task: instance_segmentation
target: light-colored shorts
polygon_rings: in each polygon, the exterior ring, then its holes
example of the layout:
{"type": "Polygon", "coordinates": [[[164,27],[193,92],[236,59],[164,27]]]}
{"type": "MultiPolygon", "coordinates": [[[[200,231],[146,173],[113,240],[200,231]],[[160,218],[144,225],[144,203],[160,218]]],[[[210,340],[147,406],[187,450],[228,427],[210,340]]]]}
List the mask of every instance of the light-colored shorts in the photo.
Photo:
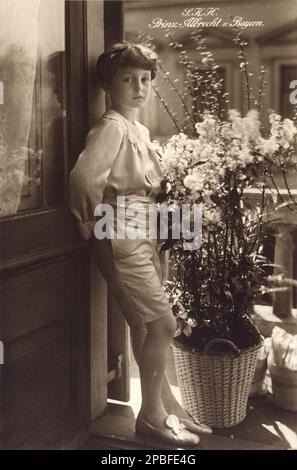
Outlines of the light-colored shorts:
{"type": "MultiPolygon", "coordinates": [[[[113,266],[117,273],[117,282],[113,282],[113,278],[109,279],[108,283],[115,298],[118,303],[125,318],[130,326],[135,326],[149,323],[166,316],[174,316],[163,288],[163,272],[160,261],[159,252],[159,245],[157,239],[147,238],[142,239],[138,238],[134,239],[120,239],[114,238],[110,239],[112,252],[113,266]]],[[[105,270],[108,269],[105,265],[105,270]]]]}
{"type": "Polygon", "coordinates": [[[168,315],[173,315],[168,300],[162,287],[162,275],[159,256],[157,250],[157,241],[148,239],[124,240],[111,239],[114,261],[122,286],[121,292],[116,298],[127,321],[130,326],[134,326],[144,323],[148,323],[168,315]],[[128,305],[129,311],[126,310],[128,305]]]}

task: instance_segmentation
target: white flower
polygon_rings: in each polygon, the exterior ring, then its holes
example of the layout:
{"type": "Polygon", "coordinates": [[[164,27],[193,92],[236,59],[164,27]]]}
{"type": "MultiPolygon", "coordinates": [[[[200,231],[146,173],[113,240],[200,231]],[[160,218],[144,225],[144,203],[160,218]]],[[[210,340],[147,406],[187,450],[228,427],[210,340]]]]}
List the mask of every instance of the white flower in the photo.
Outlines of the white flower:
{"type": "Polygon", "coordinates": [[[219,209],[214,207],[210,207],[210,208],[205,205],[205,207],[203,213],[203,222],[211,223],[213,225],[217,225],[221,223],[221,214],[219,209]]]}
{"type": "Polygon", "coordinates": [[[239,153],[238,157],[240,161],[241,161],[244,166],[250,163],[252,163],[253,159],[254,159],[253,155],[249,152],[249,148],[248,147],[244,147],[239,153]]]}
{"type": "Polygon", "coordinates": [[[202,57],[201,63],[206,66],[210,65],[213,61],[212,57],[204,57],[203,59],[202,57]]]}
{"type": "Polygon", "coordinates": [[[261,149],[263,153],[271,158],[273,154],[279,150],[279,145],[275,139],[276,138],[271,137],[268,139],[262,139],[261,142],[261,149]]]}
{"type": "Polygon", "coordinates": [[[203,183],[200,178],[197,174],[189,174],[184,178],[183,182],[184,186],[189,189],[193,192],[198,192],[202,191],[203,187],[203,183]]]}
{"type": "Polygon", "coordinates": [[[229,117],[231,121],[235,121],[236,119],[241,118],[239,111],[234,109],[230,109],[229,112],[229,117]]]}
{"type": "Polygon", "coordinates": [[[283,123],[283,127],[284,137],[287,139],[288,143],[292,143],[295,136],[296,136],[297,132],[297,130],[292,120],[288,119],[284,119],[283,123]]]}
{"type": "MultiPolygon", "coordinates": [[[[172,182],[171,197],[179,203],[195,203],[202,198],[203,204],[213,208],[213,201],[226,196],[226,178],[229,174],[236,173],[238,181],[242,189],[247,188],[255,183],[246,171],[246,166],[252,164],[260,165],[268,157],[272,164],[295,168],[293,145],[297,130],[292,121],[288,119],[282,121],[280,116],[274,113],[270,114],[270,134],[264,138],[262,134],[258,111],[250,110],[243,118],[237,109],[230,109],[227,120],[222,122],[210,113],[204,113],[202,121],[195,124],[197,138],[189,138],[184,132],[171,137],[164,146],[163,156],[161,163],[164,177],[172,182]]],[[[209,224],[219,224],[220,214],[210,212],[209,224]]]]}
{"type": "Polygon", "coordinates": [[[171,183],[167,181],[166,183],[165,192],[166,194],[170,192],[172,187],[171,183]]]}

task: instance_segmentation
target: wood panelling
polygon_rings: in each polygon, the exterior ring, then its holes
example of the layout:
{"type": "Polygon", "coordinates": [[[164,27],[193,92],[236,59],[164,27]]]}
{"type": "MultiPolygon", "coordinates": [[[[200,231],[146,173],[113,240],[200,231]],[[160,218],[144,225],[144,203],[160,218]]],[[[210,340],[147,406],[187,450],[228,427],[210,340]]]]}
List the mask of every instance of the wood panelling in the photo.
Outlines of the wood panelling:
{"type": "MultiPolygon", "coordinates": [[[[97,96],[94,73],[96,58],[104,49],[104,2],[69,1],[65,3],[66,23],[67,108],[68,154],[65,164],[65,205],[32,212],[26,212],[0,219],[0,256],[1,292],[0,339],[4,341],[5,353],[5,364],[1,367],[0,426],[5,448],[28,448],[29,443],[38,442],[38,448],[43,448],[43,442],[51,442],[51,433],[61,436],[62,429],[71,429],[83,436],[89,425],[91,417],[96,417],[103,413],[107,396],[107,305],[106,286],[97,268],[91,265],[90,242],[81,239],[72,215],[67,207],[67,182],[69,171],[74,165],[83,147],[88,128],[95,118],[104,112],[102,93],[97,96]]],[[[56,446],[67,447],[67,435],[56,446]]],[[[115,28],[111,21],[109,29],[115,28]]]]}
{"type": "Polygon", "coordinates": [[[105,47],[106,49],[110,47],[112,43],[119,42],[123,41],[124,35],[123,12],[124,10],[123,1],[119,0],[104,0],[104,20],[105,26],[104,35],[105,47]]]}
{"type": "Polygon", "coordinates": [[[3,292],[2,305],[5,313],[3,325],[3,337],[5,344],[14,339],[27,334],[39,328],[63,318],[68,315],[74,307],[77,301],[73,288],[76,282],[75,261],[71,258],[51,263],[47,263],[34,269],[28,270],[7,278],[3,280],[3,292]]]}
{"type": "Polygon", "coordinates": [[[85,427],[89,411],[88,404],[89,388],[88,383],[89,365],[89,333],[88,310],[89,280],[88,271],[89,257],[88,252],[78,252],[66,258],[31,267],[16,274],[4,278],[2,284],[2,328],[5,347],[5,363],[2,369],[2,381],[5,385],[2,396],[4,436],[4,447],[15,448],[38,433],[39,428],[46,426],[61,415],[70,414],[77,417],[85,427]]]}
{"type": "Polygon", "coordinates": [[[45,421],[49,422],[64,412],[70,409],[72,404],[71,399],[71,337],[69,333],[69,320],[65,319],[56,326],[55,333],[48,336],[41,345],[36,342],[36,347],[26,354],[20,356],[4,366],[3,377],[5,388],[3,399],[4,410],[5,444],[10,447],[14,447],[35,433],[45,421]]]}
{"type": "MultiPolygon", "coordinates": [[[[0,419],[2,439],[5,448],[18,448],[38,438],[41,449],[44,434],[48,440],[55,424],[69,419],[79,431],[86,431],[90,417],[90,244],[81,238],[67,204],[41,210],[20,213],[16,216],[3,217],[0,221],[0,252],[1,294],[0,339],[4,341],[5,362],[1,369],[0,419]]],[[[70,1],[65,3],[66,24],[67,114],[69,152],[65,164],[65,193],[67,202],[67,189],[68,171],[76,160],[83,145],[88,121],[87,82],[87,44],[85,8],[86,1],[70,1]]],[[[60,154],[57,148],[57,160],[60,154]]],[[[63,444],[68,440],[66,435],[63,444]]],[[[94,16],[92,21],[99,19],[94,16]]]]}
{"type": "Polygon", "coordinates": [[[90,355],[91,377],[91,418],[92,420],[103,414],[105,410],[107,399],[107,312],[107,305],[106,284],[93,259],[92,258],[91,269],[91,293],[90,338],[90,355]]]}
{"type": "Polygon", "coordinates": [[[13,259],[36,250],[52,247],[56,247],[62,243],[69,243],[79,241],[78,231],[75,225],[72,215],[67,207],[59,207],[50,209],[40,212],[29,213],[13,217],[6,217],[1,219],[0,240],[0,253],[1,263],[8,259],[13,259]]]}

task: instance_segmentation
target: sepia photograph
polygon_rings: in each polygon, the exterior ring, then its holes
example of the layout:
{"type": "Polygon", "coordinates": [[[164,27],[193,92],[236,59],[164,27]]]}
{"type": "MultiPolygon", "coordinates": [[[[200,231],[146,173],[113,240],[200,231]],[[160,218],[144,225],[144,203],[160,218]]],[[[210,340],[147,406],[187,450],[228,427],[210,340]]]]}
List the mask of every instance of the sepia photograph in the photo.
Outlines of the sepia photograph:
{"type": "Polygon", "coordinates": [[[0,462],[9,461],[10,451],[47,451],[48,462],[86,462],[90,455],[98,465],[194,465],[222,450],[237,459],[235,451],[283,451],[297,450],[297,0],[0,0],[0,451],[0,462]]]}

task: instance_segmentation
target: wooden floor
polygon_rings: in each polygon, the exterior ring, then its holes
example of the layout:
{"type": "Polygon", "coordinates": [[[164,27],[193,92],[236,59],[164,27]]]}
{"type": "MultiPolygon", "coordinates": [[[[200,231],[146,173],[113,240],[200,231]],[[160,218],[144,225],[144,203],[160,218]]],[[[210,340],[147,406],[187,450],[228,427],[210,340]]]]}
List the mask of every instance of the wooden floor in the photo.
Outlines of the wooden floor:
{"type": "MultiPolygon", "coordinates": [[[[123,404],[109,404],[106,414],[93,422],[89,430],[82,430],[75,421],[69,420],[67,416],[55,423],[49,428],[40,431],[39,436],[19,448],[24,449],[47,449],[51,450],[56,449],[66,450],[70,449],[83,450],[139,450],[178,449],[148,438],[144,439],[135,434],[135,418],[132,408],[123,404]]],[[[215,430],[212,435],[200,435],[200,443],[192,450],[284,450],[297,448],[297,413],[283,410],[273,404],[271,394],[263,397],[250,398],[248,408],[248,413],[244,422],[234,428],[215,430]]]]}
{"type": "MultiPolygon", "coordinates": [[[[246,419],[240,424],[233,428],[215,430],[213,435],[200,435],[200,442],[196,448],[198,450],[272,450],[297,448],[297,412],[286,411],[274,405],[272,394],[249,399],[246,419]]],[[[131,357],[131,371],[133,396],[128,405],[110,404],[106,415],[94,421],[90,429],[90,435],[84,447],[88,449],[152,449],[173,449],[150,439],[143,439],[135,434],[135,417],[139,410],[140,403],[139,399],[140,385],[136,382],[139,378],[135,362],[131,357]]],[[[173,358],[171,353],[169,358],[167,371],[174,394],[178,390],[173,358]]]]}
{"type": "MultiPolygon", "coordinates": [[[[214,431],[213,435],[200,435],[200,443],[192,449],[203,450],[285,450],[291,447],[292,441],[297,434],[297,413],[285,411],[274,406],[269,396],[250,399],[249,404],[249,412],[244,422],[234,428],[214,431]],[[287,440],[281,429],[288,429],[291,434],[291,443],[287,440]]],[[[90,437],[84,445],[83,449],[103,449],[107,450],[118,449],[148,449],[152,450],[163,449],[174,449],[176,448],[150,439],[143,439],[135,434],[135,421],[132,410],[129,406],[119,405],[110,405],[107,415],[94,421],[90,430],[90,437]]]]}
{"type": "MultiPolygon", "coordinates": [[[[140,387],[137,371],[132,362],[131,367],[133,391],[129,404],[109,402],[105,415],[93,421],[89,429],[82,431],[80,426],[66,416],[45,430],[41,431],[37,438],[28,442],[21,448],[30,449],[71,449],[94,450],[147,450],[170,449],[174,448],[148,438],[144,439],[135,434],[135,417],[138,413],[140,404],[138,395],[140,387]]],[[[195,449],[200,450],[276,450],[297,449],[297,412],[283,410],[274,404],[272,395],[268,393],[267,395],[249,399],[246,419],[240,424],[233,428],[225,429],[215,429],[212,435],[200,435],[200,442],[195,449]]],[[[175,394],[177,390],[175,373],[171,359],[168,374],[175,394]]]]}
{"type": "MultiPolygon", "coordinates": [[[[26,449],[71,449],[94,450],[146,450],[173,449],[175,448],[148,438],[143,438],[135,434],[135,417],[139,410],[140,403],[139,399],[140,387],[137,367],[132,360],[131,364],[132,396],[129,404],[109,402],[105,415],[93,421],[89,429],[82,431],[80,426],[66,416],[45,430],[41,431],[39,436],[22,447],[26,449]]],[[[233,428],[225,429],[216,429],[212,435],[200,435],[200,443],[193,449],[200,450],[278,450],[297,449],[297,412],[287,411],[274,405],[272,396],[269,392],[267,395],[249,399],[246,419],[240,424],[233,428]]],[[[168,371],[170,382],[173,386],[172,390],[175,394],[178,390],[173,358],[170,356],[168,371]]]]}

